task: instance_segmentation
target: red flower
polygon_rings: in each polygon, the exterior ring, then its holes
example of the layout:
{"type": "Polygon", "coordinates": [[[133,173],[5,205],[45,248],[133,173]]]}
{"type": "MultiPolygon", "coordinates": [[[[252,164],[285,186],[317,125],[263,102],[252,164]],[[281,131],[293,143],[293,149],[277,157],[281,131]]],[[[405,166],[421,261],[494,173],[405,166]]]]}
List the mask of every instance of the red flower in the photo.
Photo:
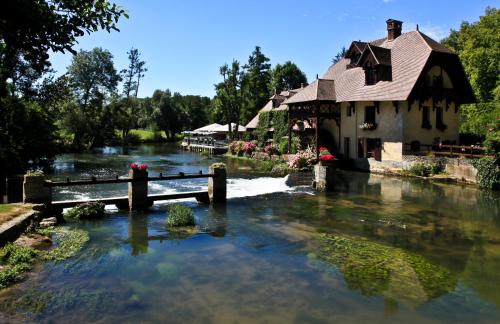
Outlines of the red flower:
{"type": "Polygon", "coordinates": [[[138,164],[136,163],[132,163],[130,166],[131,169],[136,170],[138,169],[138,164]]]}
{"type": "Polygon", "coordinates": [[[140,165],[139,170],[146,171],[148,167],[147,164],[141,164],[141,167],[140,165]]]}
{"type": "Polygon", "coordinates": [[[319,150],[321,151],[325,151],[328,150],[326,147],[322,146],[322,148],[321,146],[319,150]]]}
{"type": "Polygon", "coordinates": [[[333,161],[338,160],[333,155],[329,154],[325,155],[320,156],[320,160],[323,161],[333,161]]]}

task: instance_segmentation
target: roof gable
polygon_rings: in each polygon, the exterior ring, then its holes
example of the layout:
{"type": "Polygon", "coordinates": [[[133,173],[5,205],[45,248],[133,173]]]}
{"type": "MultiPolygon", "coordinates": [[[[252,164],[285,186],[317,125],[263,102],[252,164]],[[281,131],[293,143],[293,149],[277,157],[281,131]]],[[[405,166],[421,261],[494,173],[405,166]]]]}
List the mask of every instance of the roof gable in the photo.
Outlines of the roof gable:
{"type": "Polygon", "coordinates": [[[335,91],[334,80],[326,79],[317,79],[306,87],[300,92],[294,96],[286,100],[283,104],[289,104],[310,102],[317,101],[336,101],[335,91]]]}

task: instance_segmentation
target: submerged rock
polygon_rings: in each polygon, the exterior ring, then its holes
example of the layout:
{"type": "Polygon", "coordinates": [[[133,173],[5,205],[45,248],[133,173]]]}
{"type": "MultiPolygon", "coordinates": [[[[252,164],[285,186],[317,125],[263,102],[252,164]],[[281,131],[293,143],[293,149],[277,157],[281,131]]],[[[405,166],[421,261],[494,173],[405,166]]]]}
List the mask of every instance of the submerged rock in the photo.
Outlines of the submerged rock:
{"type": "Polygon", "coordinates": [[[50,248],[52,245],[52,240],[49,238],[43,235],[32,233],[28,234],[26,234],[19,237],[15,242],[15,244],[23,247],[27,247],[44,250],[50,248]]]}
{"type": "Polygon", "coordinates": [[[56,217],[49,217],[51,218],[46,218],[42,219],[42,220],[39,225],[40,227],[45,228],[57,225],[58,221],[56,217]]]}

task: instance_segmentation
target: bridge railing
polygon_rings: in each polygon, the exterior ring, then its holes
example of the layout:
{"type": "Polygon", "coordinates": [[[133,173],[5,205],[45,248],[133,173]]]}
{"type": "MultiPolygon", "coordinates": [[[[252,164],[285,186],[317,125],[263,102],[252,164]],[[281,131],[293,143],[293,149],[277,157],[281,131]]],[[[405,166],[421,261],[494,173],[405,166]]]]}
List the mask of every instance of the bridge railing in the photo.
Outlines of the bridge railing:
{"type": "Polygon", "coordinates": [[[186,198],[192,197],[201,202],[211,203],[222,202],[226,201],[226,181],[227,177],[225,168],[215,167],[210,166],[209,173],[205,174],[201,172],[189,174],[181,172],[177,174],[164,176],[161,172],[158,176],[149,177],[147,171],[133,170],[129,170],[129,177],[119,177],[104,179],[99,179],[93,175],[90,180],[84,179],[72,180],[68,178],[64,181],[56,181],[46,180],[43,175],[25,175],[23,185],[23,201],[26,203],[43,203],[54,209],[60,209],[70,207],[87,202],[102,202],[106,204],[115,204],[119,209],[142,210],[146,209],[152,205],[154,201],[163,200],[186,198]],[[128,183],[128,196],[124,197],[116,197],[95,199],[60,201],[53,201],[52,196],[52,188],[59,187],[111,184],[116,183],[128,183]],[[162,194],[148,195],[148,183],[151,181],[169,181],[189,179],[195,179],[198,178],[208,178],[208,189],[205,191],[181,192],[162,194]]]}
{"type": "MultiPolygon", "coordinates": [[[[44,180],[44,186],[52,188],[55,187],[62,187],[84,185],[111,184],[122,183],[127,183],[144,181],[144,179],[134,178],[128,178],[116,176],[115,178],[101,179],[93,176],[88,180],[84,179],[72,180],[68,178],[64,181],[58,181],[44,180]]],[[[180,174],[163,176],[161,172],[159,176],[151,177],[147,177],[145,181],[156,181],[177,180],[188,179],[205,178],[209,178],[214,176],[214,174],[203,174],[201,170],[199,173],[187,174],[180,172],[180,174]]]]}

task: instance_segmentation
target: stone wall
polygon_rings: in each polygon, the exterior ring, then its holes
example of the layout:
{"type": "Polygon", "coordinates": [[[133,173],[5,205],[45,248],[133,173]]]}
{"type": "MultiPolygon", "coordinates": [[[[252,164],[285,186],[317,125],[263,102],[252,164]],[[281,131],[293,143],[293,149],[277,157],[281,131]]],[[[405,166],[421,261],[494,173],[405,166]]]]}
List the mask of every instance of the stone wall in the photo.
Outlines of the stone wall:
{"type": "Polygon", "coordinates": [[[404,169],[406,169],[417,163],[434,164],[439,164],[444,165],[446,174],[448,179],[462,182],[473,183],[477,183],[476,174],[477,176],[477,169],[472,166],[469,159],[452,158],[440,157],[404,155],[402,161],[392,161],[388,160],[384,161],[377,161],[371,158],[369,159],[358,159],[354,160],[354,168],[359,170],[380,173],[396,173],[404,169]]]}

